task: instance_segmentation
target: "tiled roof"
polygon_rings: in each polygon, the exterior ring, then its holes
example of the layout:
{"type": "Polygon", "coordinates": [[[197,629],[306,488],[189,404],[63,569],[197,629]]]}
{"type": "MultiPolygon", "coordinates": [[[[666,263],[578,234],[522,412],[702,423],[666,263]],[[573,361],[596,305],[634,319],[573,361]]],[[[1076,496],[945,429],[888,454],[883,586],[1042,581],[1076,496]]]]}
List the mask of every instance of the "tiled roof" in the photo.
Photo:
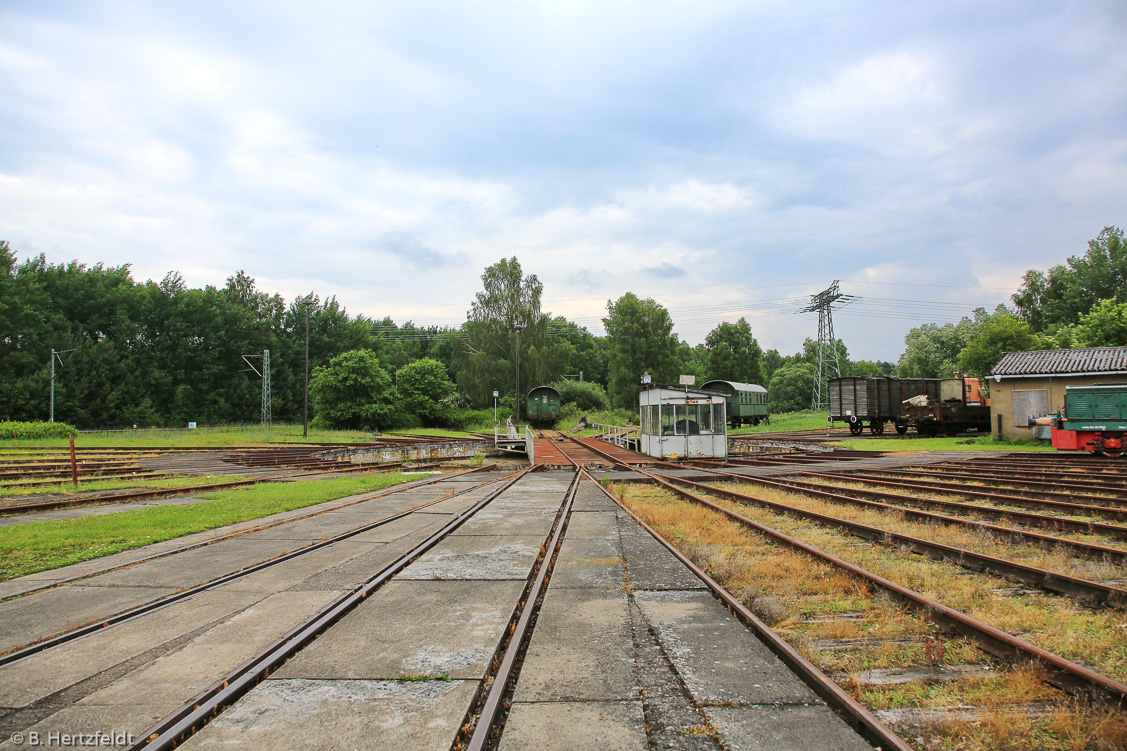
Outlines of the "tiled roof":
{"type": "Polygon", "coordinates": [[[998,376],[1084,374],[1110,372],[1127,372],[1127,347],[1096,347],[1071,349],[1022,351],[1005,353],[994,366],[991,374],[998,376]]]}

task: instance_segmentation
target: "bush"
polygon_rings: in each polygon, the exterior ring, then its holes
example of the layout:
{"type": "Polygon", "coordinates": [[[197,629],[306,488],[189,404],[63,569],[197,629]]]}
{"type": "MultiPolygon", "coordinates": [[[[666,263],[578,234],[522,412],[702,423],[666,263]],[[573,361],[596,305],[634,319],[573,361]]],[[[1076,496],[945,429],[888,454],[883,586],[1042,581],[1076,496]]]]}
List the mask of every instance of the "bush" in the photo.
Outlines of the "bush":
{"type": "Polygon", "coordinates": [[[14,438],[21,439],[61,438],[77,434],[77,429],[68,424],[59,422],[29,422],[8,421],[0,423],[0,439],[14,438]]]}
{"type": "Polygon", "coordinates": [[[560,392],[561,406],[575,405],[578,410],[583,412],[604,411],[610,409],[610,399],[604,387],[598,383],[590,382],[569,381],[565,380],[551,384],[560,392]]]}

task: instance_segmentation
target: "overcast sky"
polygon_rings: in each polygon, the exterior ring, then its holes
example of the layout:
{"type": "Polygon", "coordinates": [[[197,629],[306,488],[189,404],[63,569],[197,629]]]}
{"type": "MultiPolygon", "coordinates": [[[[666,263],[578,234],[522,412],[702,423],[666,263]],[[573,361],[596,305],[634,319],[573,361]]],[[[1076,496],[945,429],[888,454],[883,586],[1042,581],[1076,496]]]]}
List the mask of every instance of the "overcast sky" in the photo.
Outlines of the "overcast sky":
{"type": "Polygon", "coordinates": [[[4,1],[0,6],[0,233],[23,258],[44,252],[50,262],[130,264],[138,281],[180,271],[190,286],[219,285],[240,268],[288,300],[310,291],[337,297],[350,313],[453,326],[463,321],[485,267],[513,254],[544,283],[544,307],[601,333],[606,301],[630,291],[669,307],[679,336],[695,345],[719,322],[746,315],[763,347],[792,353],[817,332],[817,317],[793,312],[836,278],[858,300],[834,314],[835,329],[855,358],[897,360],[908,328],[1007,302],[1027,268],[1046,268],[1078,253],[1108,224],[1127,226],[1127,4],[1120,2],[832,2],[610,2],[276,2],[4,1]]]}

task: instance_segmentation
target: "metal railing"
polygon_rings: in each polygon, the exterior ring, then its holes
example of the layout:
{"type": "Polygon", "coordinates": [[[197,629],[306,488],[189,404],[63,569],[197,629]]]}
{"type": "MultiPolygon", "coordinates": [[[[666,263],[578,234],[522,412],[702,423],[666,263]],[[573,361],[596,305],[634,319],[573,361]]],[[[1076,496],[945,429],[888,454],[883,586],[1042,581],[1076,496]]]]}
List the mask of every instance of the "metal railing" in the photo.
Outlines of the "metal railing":
{"type": "Polygon", "coordinates": [[[635,449],[639,439],[639,427],[618,426],[598,424],[590,424],[593,431],[593,437],[623,448],[635,449]]]}

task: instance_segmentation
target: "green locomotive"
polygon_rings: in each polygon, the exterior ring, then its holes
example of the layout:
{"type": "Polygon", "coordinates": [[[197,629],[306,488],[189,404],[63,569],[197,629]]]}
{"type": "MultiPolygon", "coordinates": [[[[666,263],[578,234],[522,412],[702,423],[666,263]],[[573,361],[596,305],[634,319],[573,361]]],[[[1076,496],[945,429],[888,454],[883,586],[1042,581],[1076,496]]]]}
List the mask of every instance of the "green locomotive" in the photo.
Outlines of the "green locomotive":
{"type": "Polygon", "coordinates": [[[1066,386],[1063,413],[1052,417],[1052,445],[1059,450],[1076,450],[1111,456],[1122,456],[1127,450],[1127,383],[1083,386],[1066,386]]]}

